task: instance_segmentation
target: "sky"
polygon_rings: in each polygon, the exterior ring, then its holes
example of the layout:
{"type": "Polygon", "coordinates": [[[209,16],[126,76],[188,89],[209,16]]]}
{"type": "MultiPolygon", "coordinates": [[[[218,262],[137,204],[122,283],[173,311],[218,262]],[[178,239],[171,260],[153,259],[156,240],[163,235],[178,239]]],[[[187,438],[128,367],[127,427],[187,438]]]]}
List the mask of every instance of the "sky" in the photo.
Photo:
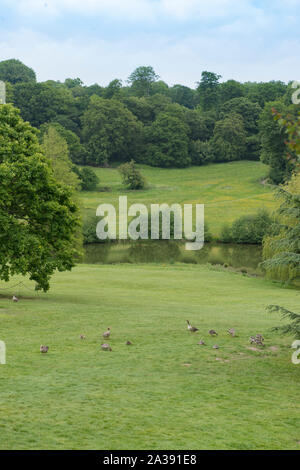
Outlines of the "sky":
{"type": "Polygon", "coordinates": [[[151,65],[159,76],[171,86],[178,83],[192,87],[200,80],[202,71],[206,70],[220,74],[223,81],[230,79],[241,81],[300,80],[300,0],[79,0],[0,0],[0,61],[12,58],[18,59],[34,69],[39,81],[60,80],[79,77],[87,85],[95,83],[105,86],[112,80],[117,78],[125,81],[136,67],[151,65]]]}

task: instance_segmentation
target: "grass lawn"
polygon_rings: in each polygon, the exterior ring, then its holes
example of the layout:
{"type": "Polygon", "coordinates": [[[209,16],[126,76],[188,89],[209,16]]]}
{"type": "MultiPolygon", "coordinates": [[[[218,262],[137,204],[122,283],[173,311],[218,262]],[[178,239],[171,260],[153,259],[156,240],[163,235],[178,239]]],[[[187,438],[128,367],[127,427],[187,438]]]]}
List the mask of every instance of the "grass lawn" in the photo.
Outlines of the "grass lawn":
{"type": "Polygon", "coordinates": [[[132,191],[124,189],[121,183],[121,178],[116,168],[96,168],[95,171],[100,179],[100,185],[112,188],[110,192],[82,192],[80,196],[85,212],[95,215],[97,206],[102,203],[113,203],[117,208],[119,195],[127,195],[129,204],[139,202],[148,205],[158,203],[194,203],[205,203],[205,217],[214,236],[218,235],[222,226],[225,222],[232,222],[241,215],[256,212],[258,208],[264,207],[271,210],[275,207],[274,197],[272,187],[260,184],[268,172],[268,167],[259,162],[247,161],[234,162],[181,169],[169,169],[155,168],[142,165],[138,165],[149,184],[149,189],[141,191],[132,191]]]}
{"type": "MultiPolygon", "coordinates": [[[[0,449],[261,449],[300,449],[300,411],[299,407],[300,367],[291,363],[291,337],[282,338],[269,330],[280,321],[277,314],[266,314],[264,309],[267,304],[279,304],[299,311],[299,291],[280,288],[272,282],[199,265],[158,265],[79,266],[71,273],[59,273],[54,278],[49,294],[36,293],[23,287],[0,292],[0,339],[7,343],[7,365],[0,365],[0,449]],[[263,333],[267,347],[259,351],[249,350],[249,335],[263,333]],[[113,352],[100,351],[101,335],[109,325],[112,330],[110,344],[113,352]],[[186,329],[186,318],[201,330],[193,336],[186,329]],[[220,333],[217,339],[210,338],[207,331],[213,327],[220,333]],[[225,331],[232,327],[236,328],[239,337],[231,338],[225,331]],[[42,355],[39,351],[40,343],[50,346],[48,354],[42,355]],[[11,298],[13,292],[21,296],[20,303],[12,303],[11,298]],[[196,345],[200,339],[205,339],[206,346],[196,345]],[[211,349],[214,343],[219,344],[220,350],[211,349]],[[86,340],[79,340],[80,333],[86,334],[86,340]],[[127,339],[133,342],[132,346],[125,346],[127,339]]],[[[176,175],[176,170],[169,170],[169,174],[176,175]]]]}

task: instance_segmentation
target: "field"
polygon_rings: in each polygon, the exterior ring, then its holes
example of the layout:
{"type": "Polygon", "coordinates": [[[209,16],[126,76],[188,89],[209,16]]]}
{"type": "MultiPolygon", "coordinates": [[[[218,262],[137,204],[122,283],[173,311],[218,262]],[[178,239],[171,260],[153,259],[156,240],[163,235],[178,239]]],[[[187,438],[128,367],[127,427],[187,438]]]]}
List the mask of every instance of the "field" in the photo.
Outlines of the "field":
{"type": "Polygon", "coordinates": [[[95,170],[100,180],[100,186],[111,188],[110,192],[81,192],[81,201],[85,212],[95,215],[97,206],[102,203],[111,203],[118,207],[118,195],[128,195],[128,204],[139,202],[148,205],[158,203],[177,203],[181,204],[188,203],[205,203],[205,216],[214,237],[218,235],[222,226],[225,222],[231,222],[245,213],[254,213],[259,208],[264,207],[270,210],[275,206],[272,187],[261,184],[268,172],[268,168],[260,162],[240,161],[235,162],[182,169],[164,169],[138,165],[149,184],[149,189],[141,191],[133,191],[127,190],[122,187],[120,175],[116,168],[96,168],[95,170]]]}
{"type": "Polygon", "coordinates": [[[277,314],[270,315],[265,312],[265,305],[272,303],[299,310],[299,291],[281,288],[272,282],[206,266],[177,264],[165,266],[149,265],[78,266],[70,273],[55,274],[50,292],[46,294],[36,293],[29,282],[14,289],[15,279],[8,285],[1,285],[0,298],[1,338],[7,345],[7,365],[0,365],[0,414],[0,449],[296,449],[300,449],[300,418],[299,401],[300,367],[291,363],[291,337],[282,338],[269,330],[280,321],[277,314]],[[249,335],[262,332],[267,346],[259,351],[249,350],[249,335]],[[108,326],[112,328],[111,343],[112,352],[100,351],[101,334],[108,326]],[[186,329],[185,319],[199,327],[199,332],[192,336],[186,329]],[[50,346],[48,354],[43,355],[38,351],[41,343],[50,346]],[[225,331],[233,326],[239,335],[232,339],[225,331]],[[207,331],[211,328],[217,329],[219,335],[216,339],[210,338],[207,331]],[[12,293],[20,295],[20,303],[12,303],[12,293]],[[200,339],[205,339],[205,347],[197,344],[200,339]],[[80,334],[86,334],[86,340],[79,340],[80,334]],[[217,350],[211,348],[216,343],[221,347],[217,350]],[[133,342],[131,346],[124,345],[127,340],[133,342]]]}

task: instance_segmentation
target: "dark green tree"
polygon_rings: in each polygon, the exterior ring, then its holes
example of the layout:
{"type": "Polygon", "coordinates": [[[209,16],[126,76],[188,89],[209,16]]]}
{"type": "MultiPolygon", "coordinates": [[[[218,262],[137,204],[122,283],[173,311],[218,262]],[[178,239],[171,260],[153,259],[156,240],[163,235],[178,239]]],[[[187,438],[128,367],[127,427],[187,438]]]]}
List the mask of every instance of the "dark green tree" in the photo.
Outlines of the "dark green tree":
{"type": "Polygon", "coordinates": [[[11,59],[0,62],[0,80],[10,82],[8,83],[14,84],[24,82],[22,83],[29,82],[36,82],[36,75],[34,71],[30,68],[25,65],[20,61],[16,59],[11,59]]]}
{"type": "Polygon", "coordinates": [[[217,122],[215,126],[213,138],[211,140],[211,149],[214,155],[214,160],[223,162],[243,159],[246,151],[246,139],[247,135],[244,126],[242,117],[237,114],[230,114],[222,120],[217,122]]]}
{"type": "Polygon", "coordinates": [[[165,113],[160,113],[152,125],[145,128],[145,138],[147,146],[146,149],[145,156],[141,156],[140,160],[153,166],[170,167],[183,167],[187,166],[191,163],[191,159],[189,155],[189,147],[188,134],[189,130],[186,124],[178,117],[165,113]]]}
{"type": "Polygon", "coordinates": [[[219,103],[219,88],[220,86],[219,81],[221,76],[212,72],[204,71],[201,76],[201,81],[196,83],[198,84],[197,90],[199,94],[199,100],[203,111],[207,111],[213,108],[217,108],[219,103]]]}
{"type": "Polygon", "coordinates": [[[79,222],[78,210],[71,198],[71,191],[57,182],[54,178],[50,163],[43,154],[34,129],[20,118],[19,111],[11,105],[0,105],[0,259],[0,279],[6,281],[16,274],[29,275],[30,279],[36,281],[38,289],[48,290],[50,277],[57,270],[62,271],[71,269],[74,265],[74,258],[76,254],[74,243],[79,222]]]}
{"type": "Polygon", "coordinates": [[[82,119],[83,129],[82,134],[87,152],[86,163],[92,165],[106,165],[113,161],[128,161],[131,157],[136,157],[141,149],[142,125],[132,113],[122,103],[114,99],[108,100],[95,95],[91,97],[89,108],[85,112],[82,119]]]}
{"type": "Polygon", "coordinates": [[[158,80],[159,77],[151,66],[140,66],[129,76],[128,81],[131,86],[132,93],[139,97],[144,96],[149,96],[151,91],[151,86],[154,82],[158,80]]]}

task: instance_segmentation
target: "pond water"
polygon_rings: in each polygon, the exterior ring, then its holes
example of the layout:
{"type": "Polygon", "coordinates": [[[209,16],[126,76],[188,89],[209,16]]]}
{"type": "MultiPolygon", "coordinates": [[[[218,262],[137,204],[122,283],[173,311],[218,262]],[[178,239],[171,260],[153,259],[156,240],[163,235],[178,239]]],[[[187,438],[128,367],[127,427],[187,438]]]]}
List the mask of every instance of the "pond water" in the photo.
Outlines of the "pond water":
{"type": "Polygon", "coordinates": [[[128,263],[157,263],[172,264],[176,262],[199,264],[204,264],[208,263],[215,264],[227,265],[237,269],[241,269],[245,268],[254,272],[260,272],[258,266],[262,259],[262,251],[261,246],[253,245],[222,244],[206,243],[202,249],[198,251],[185,251],[185,243],[176,241],[143,241],[129,241],[86,245],[82,262],[88,264],[105,264],[128,263]]]}

